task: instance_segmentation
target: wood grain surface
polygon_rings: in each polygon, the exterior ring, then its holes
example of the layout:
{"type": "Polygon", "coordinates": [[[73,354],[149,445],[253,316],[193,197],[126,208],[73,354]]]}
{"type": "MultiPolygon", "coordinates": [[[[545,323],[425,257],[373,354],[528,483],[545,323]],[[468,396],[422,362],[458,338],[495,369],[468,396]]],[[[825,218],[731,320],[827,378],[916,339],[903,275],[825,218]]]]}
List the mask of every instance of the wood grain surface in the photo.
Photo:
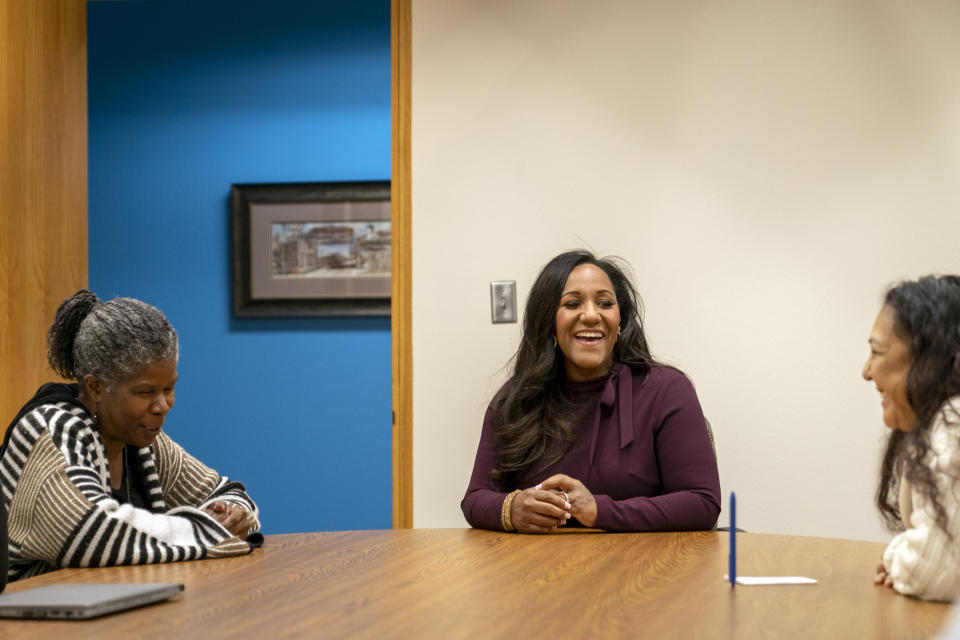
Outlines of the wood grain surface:
{"type": "Polygon", "coordinates": [[[0,436],[21,406],[43,382],[57,379],[46,363],[45,337],[59,303],[87,283],[87,145],[86,0],[0,1],[0,436]]]}
{"type": "Polygon", "coordinates": [[[413,494],[412,395],[413,383],[412,360],[412,270],[411,179],[411,0],[391,0],[392,147],[391,210],[392,232],[392,287],[391,310],[393,435],[392,442],[393,477],[393,528],[409,528],[413,526],[413,494]]]}
{"type": "Polygon", "coordinates": [[[741,575],[803,575],[819,579],[818,585],[731,588],[722,578],[727,566],[727,534],[712,532],[641,534],[582,533],[534,537],[466,529],[415,529],[405,530],[335,532],[268,536],[264,547],[245,557],[151,566],[64,570],[8,585],[9,591],[59,582],[129,582],[168,581],[185,583],[185,592],[169,602],[90,621],[0,621],[0,636],[32,638],[206,637],[473,638],[926,638],[936,631],[950,609],[949,605],[922,602],[872,584],[873,571],[884,545],[880,543],[744,533],[738,537],[741,575]]]}

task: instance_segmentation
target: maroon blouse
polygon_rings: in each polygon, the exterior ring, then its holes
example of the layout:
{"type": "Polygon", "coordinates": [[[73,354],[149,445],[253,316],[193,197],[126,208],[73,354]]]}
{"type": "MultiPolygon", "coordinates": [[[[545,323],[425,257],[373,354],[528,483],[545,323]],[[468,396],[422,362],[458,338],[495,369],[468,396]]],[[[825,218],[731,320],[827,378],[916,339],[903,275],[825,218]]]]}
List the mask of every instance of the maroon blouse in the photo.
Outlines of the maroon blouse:
{"type": "MultiPolygon", "coordinates": [[[[566,393],[579,410],[575,444],[566,456],[546,470],[534,473],[529,470],[517,474],[509,490],[529,488],[559,472],[580,480],[593,494],[597,503],[596,527],[610,531],[631,532],[677,530],[703,530],[713,528],[720,512],[720,489],[716,459],[699,402],[690,380],[673,368],[633,362],[615,364],[606,376],[585,382],[566,381],[566,393]]],[[[507,494],[491,488],[487,474],[498,464],[497,442],[491,401],[485,417],[472,476],[460,508],[472,527],[501,530],[501,505],[507,494]]]]}

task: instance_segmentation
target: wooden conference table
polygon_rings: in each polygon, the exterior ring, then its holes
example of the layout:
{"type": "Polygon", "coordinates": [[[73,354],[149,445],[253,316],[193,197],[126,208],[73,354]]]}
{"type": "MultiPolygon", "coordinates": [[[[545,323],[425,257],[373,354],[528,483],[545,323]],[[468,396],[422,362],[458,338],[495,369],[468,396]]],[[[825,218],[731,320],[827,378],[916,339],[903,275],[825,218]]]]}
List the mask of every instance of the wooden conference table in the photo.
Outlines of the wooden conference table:
{"type": "Polygon", "coordinates": [[[740,575],[802,575],[819,579],[819,585],[731,587],[721,579],[727,568],[728,534],[712,532],[640,534],[574,533],[532,536],[465,529],[418,529],[270,535],[263,548],[246,557],[149,566],[62,570],[8,585],[8,592],[59,582],[183,582],[186,590],[172,601],[89,621],[0,621],[0,636],[23,638],[239,638],[243,637],[462,638],[898,638],[929,637],[943,622],[950,605],[917,601],[871,583],[883,543],[760,534],[737,535],[740,575]]]}

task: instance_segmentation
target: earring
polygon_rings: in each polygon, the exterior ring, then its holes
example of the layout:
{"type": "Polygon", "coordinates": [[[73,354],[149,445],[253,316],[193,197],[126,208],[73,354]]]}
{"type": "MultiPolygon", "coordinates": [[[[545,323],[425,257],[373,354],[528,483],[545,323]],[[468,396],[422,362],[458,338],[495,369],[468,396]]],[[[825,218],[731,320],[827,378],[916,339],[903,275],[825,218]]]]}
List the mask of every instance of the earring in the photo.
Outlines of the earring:
{"type": "Polygon", "coordinates": [[[555,350],[558,344],[557,339],[555,334],[553,337],[553,347],[555,350]]]}

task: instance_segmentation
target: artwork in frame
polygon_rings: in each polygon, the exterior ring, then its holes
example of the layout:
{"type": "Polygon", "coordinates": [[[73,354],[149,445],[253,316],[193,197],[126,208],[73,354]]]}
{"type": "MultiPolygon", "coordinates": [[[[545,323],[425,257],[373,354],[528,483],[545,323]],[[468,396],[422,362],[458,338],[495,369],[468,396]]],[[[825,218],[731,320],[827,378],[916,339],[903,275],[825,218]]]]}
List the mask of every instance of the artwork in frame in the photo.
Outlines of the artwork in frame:
{"type": "Polygon", "coordinates": [[[233,256],[233,312],[236,317],[277,316],[389,315],[391,290],[391,222],[389,181],[260,184],[233,184],[231,190],[232,244],[233,256]]]}

